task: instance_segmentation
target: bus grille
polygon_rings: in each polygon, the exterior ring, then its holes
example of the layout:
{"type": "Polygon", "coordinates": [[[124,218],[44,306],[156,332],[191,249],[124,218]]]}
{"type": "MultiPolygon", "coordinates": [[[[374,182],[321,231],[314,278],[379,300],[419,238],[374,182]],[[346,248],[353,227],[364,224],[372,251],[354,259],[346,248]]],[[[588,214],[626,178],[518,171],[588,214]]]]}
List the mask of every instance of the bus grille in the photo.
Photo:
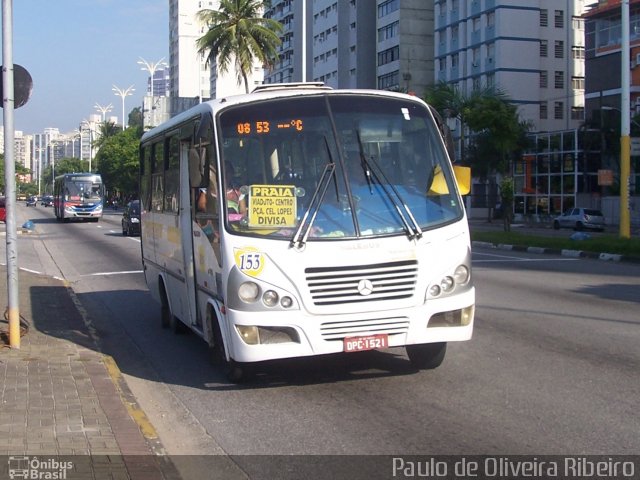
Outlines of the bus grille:
{"type": "Polygon", "coordinates": [[[305,269],[306,279],[314,304],[320,306],[365,302],[402,299],[413,295],[417,277],[417,261],[411,260],[368,265],[331,267],[318,267],[305,269]]]}
{"type": "Polygon", "coordinates": [[[405,317],[393,317],[389,318],[371,319],[349,321],[332,321],[322,323],[320,329],[323,340],[337,340],[347,337],[369,335],[385,333],[388,334],[398,334],[408,332],[409,320],[405,317]]]}

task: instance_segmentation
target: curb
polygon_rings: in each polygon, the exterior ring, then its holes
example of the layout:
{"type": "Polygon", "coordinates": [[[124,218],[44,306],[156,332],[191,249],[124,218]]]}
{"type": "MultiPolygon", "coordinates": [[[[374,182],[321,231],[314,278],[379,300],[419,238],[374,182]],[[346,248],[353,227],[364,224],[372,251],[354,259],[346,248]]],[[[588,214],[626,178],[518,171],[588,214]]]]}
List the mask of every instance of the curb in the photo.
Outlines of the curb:
{"type": "Polygon", "coordinates": [[[101,342],[96,329],[83,306],[67,280],[61,280],[68,293],[88,332],[89,336],[93,342],[98,352],[101,356],[102,362],[122,402],[134,423],[136,424],[142,436],[153,454],[157,456],[165,456],[166,452],[154,427],[135,398],[128,386],[115,360],[111,356],[104,353],[101,342]]]}
{"type": "Polygon", "coordinates": [[[629,256],[603,252],[599,253],[579,250],[557,249],[517,245],[501,244],[495,244],[490,242],[472,241],[472,247],[492,248],[501,250],[525,252],[535,254],[542,254],[559,255],[574,258],[581,258],[594,259],[605,261],[633,263],[640,264],[640,258],[629,256]]]}

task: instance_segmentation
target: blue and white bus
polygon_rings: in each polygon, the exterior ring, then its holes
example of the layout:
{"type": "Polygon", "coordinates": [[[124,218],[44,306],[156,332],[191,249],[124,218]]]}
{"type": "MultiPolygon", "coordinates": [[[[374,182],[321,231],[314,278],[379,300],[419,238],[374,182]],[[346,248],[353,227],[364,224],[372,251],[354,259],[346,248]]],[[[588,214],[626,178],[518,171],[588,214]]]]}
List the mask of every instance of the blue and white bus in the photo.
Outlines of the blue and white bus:
{"type": "Polygon", "coordinates": [[[101,217],[103,212],[104,188],[100,174],[92,173],[68,173],[56,177],[54,183],[54,194],[53,203],[55,215],[57,220],[62,220],[66,222],[72,219],[80,219],[98,222],[101,217]]]}
{"type": "Polygon", "coordinates": [[[461,194],[469,192],[470,169],[452,166],[442,123],[427,104],[415,96],[376,90],[336,90],[314,83],[261,86],[249,94],[216,99],[194,107],[146,133],[141,140],[141,238],[144,272],[150,293],[161,306],[162,324],[177,331],[189,327],[208,343],[214,359],[226,366],[230,379],[240,380],[247,363],[271,359],[404,347],[411,362],[418,368],[436,368],[443,360],[448,342],[470,340],[474,323],[475,293],[471,278],[471,256],[469,228],[461,194]]]}

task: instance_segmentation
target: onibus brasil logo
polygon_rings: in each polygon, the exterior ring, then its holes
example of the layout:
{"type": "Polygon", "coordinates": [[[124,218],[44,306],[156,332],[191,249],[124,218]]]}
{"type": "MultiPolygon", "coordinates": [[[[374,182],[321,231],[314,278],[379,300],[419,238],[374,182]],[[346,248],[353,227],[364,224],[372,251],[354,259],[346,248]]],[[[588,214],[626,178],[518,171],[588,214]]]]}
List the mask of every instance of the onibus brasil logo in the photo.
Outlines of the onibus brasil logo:
{"type": "Polygon", "coordinates": [[[63,480],[67,478],[67,470],[73,469],[73,462],[69,461],[60,461],[54,458],[40,459],[38,457],[20,456],[9,456],[8,461],[8,471],[10,479],[51,480],[63,480]]]}

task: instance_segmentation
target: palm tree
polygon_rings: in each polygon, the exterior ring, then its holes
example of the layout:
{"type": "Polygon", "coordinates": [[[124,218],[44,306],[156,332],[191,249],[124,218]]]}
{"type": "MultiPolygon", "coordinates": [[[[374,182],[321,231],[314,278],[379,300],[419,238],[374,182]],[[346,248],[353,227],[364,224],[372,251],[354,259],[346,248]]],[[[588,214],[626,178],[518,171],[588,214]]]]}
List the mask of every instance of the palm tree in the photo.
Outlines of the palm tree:
{"type": "Polygon", "coordinates": [[[197,40],[198,53],[207,54],[207,64],[217,63],[220,73],[227,73],[232,63],[235,67],[238,84],[244,83],[246,92],[249,92],[248,74],[253,70],[253,62],[256,57],[264,65],[272,65],[277,57],[277,48],[281,42],[279,35],[283,28],[281,24],[275,20],[262,17],[262,13],[268,5],[266,0],[221,0],[217,10],[203,10],[198,13],[198,19],[207,25],[208,31],[197,40]]]}
{"type": "Polygon", "coordinates": [[[456,118],[460,124],[460,160],[464,164],[465,156],[465,130],[468,126],[467,118],[472,112],[474,108],[478,103],[488,99],[493,100],[507,100],[504,93],[491,87],[486,87],[478,89],[474,89],[471,93],[467,94],[461,91],[458,87],[444,81],[440,81],[430,87],[426,90],[424,100],[437,110],[444,118],[456,118]]]}

